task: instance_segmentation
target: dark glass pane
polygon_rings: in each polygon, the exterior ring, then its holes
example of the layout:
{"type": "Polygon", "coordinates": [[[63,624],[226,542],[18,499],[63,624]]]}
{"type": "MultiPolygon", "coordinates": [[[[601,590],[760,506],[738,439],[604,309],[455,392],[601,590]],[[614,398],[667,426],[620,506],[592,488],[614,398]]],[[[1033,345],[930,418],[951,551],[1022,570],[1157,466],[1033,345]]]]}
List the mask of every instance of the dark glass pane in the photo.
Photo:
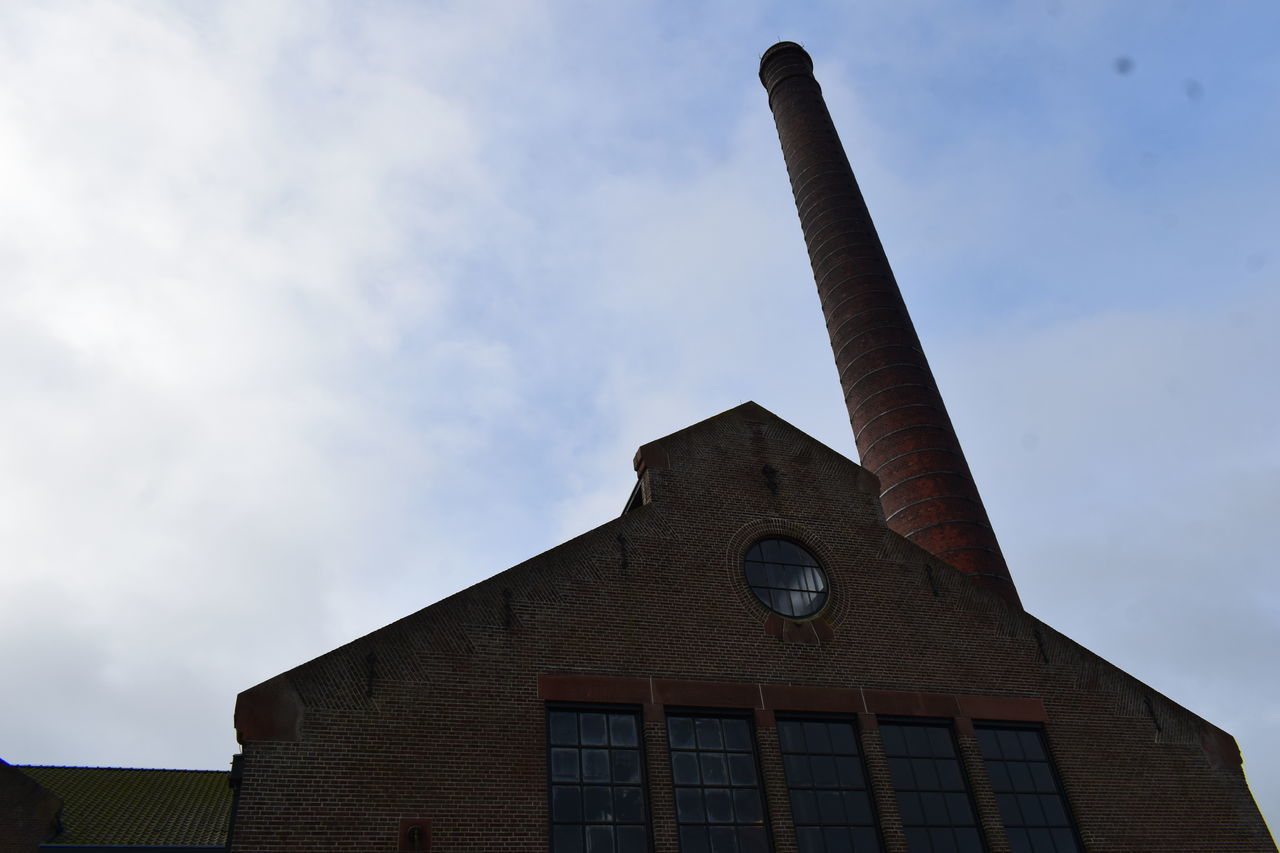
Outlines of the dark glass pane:
{"type": "Polygon", "coordinates": [[[843,799],[839,791],[825,791],[817,791],[817,802],[820,822],[825,825],[842,824],[845,818],[843,804],[843,799]]]}
{"type": "Polygon", "coordinates": [[[728,785],[728,772],[724,755],[717,753],[707,753],[699,756],[703,783],[707,785],[728,785]]]}
{"type": "Polygon", "coordinates": [[[812,565],[813,561],[808,554],[794,543],[786,540],[777,540],[777,559],[780,563],[792,565],[812,565]]]}
{"type": "Polygon", "coordinates": [[[746,827],[738,829],[739,853],[768,853],[768,841],[763,827],[746,827]]]}
{"type": "Polygon", "coordinates": [[[735,829],[722,827],[713,827],[708,830],[710,841],[711,853],[737,853],[737,839],[735,829]]]}
{"type": "Polygon", "coordinates": [[[756,780],[754,757],[750,754],[736,753],[728,755],[728,764],[731,783],[735,785],[756,785],[756,780]]]}
{"type": "Polygon", "coordinates": [[[815,794],[811,791],[792,789],[791,794],[791,800],[794,824],[813,824],[818,822],[818,814],[815,794]]]}
{"type": "Polygon", "coordinates": [[[997,802],[1002,816],[1002,820],[1006,826],[1018,826],[1023,825],[1020,809],[1018,807],[1017,796],[1013,794],[997,794],[997,802]]]}
{"type": "Polygon", "coordinates": [[[842,794],[847,821],[851,824],[870,825],[874,823],[872,816],[868,794],[864,791],[847,791],[842,794]]]}
{"type": "Polygon", "coordinates": [[[797,839],[799,850],[803,853],[824,853],[825,847],[823,840],[821,828],[817,827],[805,827],[801,828],[797,828],[797,839]]]}
{"type": "Polygon", "coordinates": [[[906,741],[901,727],[888,725],[880,726],[880,731],[885,751],[887,755],[900,755],[904,753],[906,741]]]}
{"type": "Polygon", "coordinates": [[[852,845],[848,830],[842,826],[824,828],[823,835],[827,853],[852,853],[852,845]]]}
{"type": "Polygon", "coordinates": [[[948,793],[943,795],[945,799],[949,820],[952,825],[970,825],[975,823],[967,795],[963,793],[948,793]]]}
{"type": "Polygon", "coordinates": [[[622,714],[614,714],[609,716],[609,723],[611,744],[616,747],[632,747],[637,746],[637,739],[636,722],[634,716],[622,714]]]}
{"type": "Polygon", "coordinates": [[[934,767],[938,774],[939,787],[944,790],[963,790],[965,786],[958,762],[954,760],[940,760],[935,762],[934,767]]]}
{"type": "Polygon", "coordinates": [[[707,788],[705,792],[705,804],[708,823],[730,823],[734,821],[731,792],[726,788],[707,788]]]}
{"type": "Polygon", "coordinates": [[[751,549],[756,554],[753,558],[772,563],[780,562],[782,558],[782,548],[783,540],[773,539],[768,539],[762,541],[751,549]]]}
{"type": "Polygon", "coordinates": [[[946,728],[929,727],[928,732],[932,755],[941,758],[955,757],[954,748],[950,733],[946,728]]]}
{"type": "Polygon", "coordinates": [[[1012,790],[1012,785],[1005,762],[1000,761],[990,761],[987,766],[993,789],[998,792],[1007,792],[1012,790]]]}
{"type": "Polygon", "coordinates": [[[696,788],[678,788],[675,792],[678,820],[683,823],[703,823],[706,819],[703,807],[701,790],[696,788]]]}
{"type": "Polygon", "coordinates": [[[784,769],[789,785],[800,787],[808,787],[813,783],[809,770],[809,758],[802,755],[789,755],[784,757],[784,769]]]}
{"type": "Polygon", "coordinates": [[[576,745],[578,741],[577,736],[577,713],[554,711],[549,713],[551,744],[576,745]]]}
{"type": "Polygon", "coordinates": [[[580,790],[577,786],[563,786],[557,785],[552,788],[552,821],[577,823],[582,821],[582,810],[580,790]]]}
{"type": "Polygon", "coordinates": [[[934,760],[926,758],[911,759],[912,768],[917,788],[923,790],[936,790],[940,788],[939,780],[934,760]]]}
{"type": "Polygon", "coordinates": [[[1038,733],[1032,730],[1022,730],[1018,732],[1019,739],[1025,758],[1029,760],[1043,760],[1047,757],[1044,752],[1038,733]]]}
{"type": "Polygon", "coordinates": [[[1011,848],[1014,853],[1034,853],[1029,836],[1026,830],[1019,828],[1007,828],[1011,848]]]}
{"type": "Polygon", "coordinates": [[[681,853],[709,853],[709,845],[706,828],[700,827],[685,827],[680,830],[680,843],[681,853]]]}
{"type": "Polygon", "coordinates": [[[928,829],[920,827],[904,827],[904,832],[906,837],[908,849],[911,853],[931,853],[932,849],[932,845],[930,839],[928,829]]]}
{"type": "Polygon", "coordinates": [[[1020,760],[1024,758],[1019,732],[1005,729],[995,731],[1000,742],[1002,755],[1006,760],[1020,760]]]}
{"type": "Polygon", "coordinates": [[[739,719],[727,719],[722,721],[722,725],[724,740],[724,749],[731,751],[748,751],[752,749],[750,730],[747,721],[739,719]]]}
{"type": "Polygon", "coordinates": [[[930,830],[930,839],[934,853],[956,853],[956,847],[953,830],[949,828],[935,828],[930,830]]]}
{"type": "Polygon", "coordinates": [[[1053,777],[1048,765],[1042,762],[1035,762],[1028,765],[1031,777],[1031,789],[1040,792],[1047,793],[1056,792],[1056,787],[1053,777]]]}
{"type": "Polygon", "coordinates": [[[1040,795],[1040,804],[1044,813],[1046,825],[1053,826],[1065,826],[1069,823],[1060,797],[1054,793],[1049,795],[1040,795]]]}
{"type": "Polygon", "coordinates": [[[795,721],[778,721],[777,726],[780,748],[784,753],[804,751],[805,747],[803,732],[803,724],[795,721]]]}
{"type": "Polygon", "coordinates": [[[613,766],[612,777],[614,782],[628,783],[640,781],[640,772],[639,751],[630,749],[618,749],[612,751],[612,762],[613,766]]]}
{"type": "Polygon", "coordinates": [[[768,585],[768,573],[765,564],[753,561],[745,563],[746,575],[748,584],[754,588],[768,585]]]}
{"type": "Polygon", "coordinates": [[[946,795],[938,792],[923,792],[919,795],[925,818],[924,823],[934,826],[949,825],[950,821],[946,803],[946,795]]]}
{"type": "Polygon", "coordinates": [[[774,590],[769,594],[771,595],[772,609],[785,616],[796,616],[797,612],[793,610],[790,595],[784,590],[774,590]]]}
{"type": "Polygon", "coordinates": [[[582,757],[582,773],[584,781],[605,782],[610,781],[609,751],[604,749],[583,749],[581,753],[582,757]]]}
{"type": "Polygon", "coordinates": [[[861,768],[857,759],[851,756],[841,756],[835,760],[839,785],[846,788],[863,788],[864,784],[861,768]]]}
{"type": "Polygon", "coordinates": [[[620,823],[644,823],[644,813],[642,793],[640,787],[616,787],[614,791],[614,819],[620,823]]]}
{"type": "Polygon", "coordinates": [[[857,739],[853,726],[848,724],[839,723],[830,725],[829,732],[832,743],[832,751],[837,754],[844,755],[853,755],[858,753],[857,739]]]}
{"type": "Polygon", "coordinates": [[[999,747],[999,740],[996,732],[989,729],[978,729],[976,733],[980,746],[984,758],[1001,758],[1002,754],[999,747]]]}
{"type": "Polygon", "coordinates": [[[587,847],[587,853],[614,853],[613,827],[603,827],[593,826],[586,829],[587,847]]]}
{"type": "Polygon", "coordinates": [[[911,790],[916,788],[914,776],[912,770],[911,760],[906,758],[891,758],[889,762],[892,780],[895,789],[911,790]]]}
{"type": "Polygon", "coordinates": [[[1067,828],[1055,828],[1050,831],[1054,841],[1056,853],[1078,853],[1080,848],[1072,831],[1067,828]]]}
{"type": "Polygon", "coordinates": [[[808,751],[815,753],[828,753],[832,752],[831,740],[827,724],[822,722],[805,722],[804,727],[805,735],[808,751]]]}
{"type": "Polygon", "coordinates": [[[583,805],[583,819],[588,823],[595,823],[612,821],[613,817],[611,788],[602,786],[583,787],[582,801],[583,805]]]}
{"type": "Polygon", "coordinates": [[[645,853],[648,848],[645,829],[639,826],[621,826],[616,829],[617,853],[645,853]]]}
{"type": "Polygon", "coordinates": [[[1032,794],[1018,794],[1017,798],[1019,807],[1023,817],[1023,824],[1029,826],[1045,826],[1045,819],[1039,796],[1032,794]]]}
{"type": "Polygon", "coordinates": [[[810,766],[814,787],[832,788],[838,786],[838,781],[834,758],[828,755],[815,755],[810,758],[810,766]]]}
{"type": "Polygon", "coordinates": [[[920,795],[916,793],[899,791],[897,797],[900,811],[904,825],[918,825],[924,823],[924,811],[920,801],[920,795]]]}
{"type": "Polygon", "coordinates": [[[921,726],[903,726],[902,729],[906,742],[908,753],[913,756],[927,756],[931,754],[931,746],[929,740],[929,727],[921,726]]]}
{"type": "Polygon", "coordinates": [[[850,831],[852,836],[856,853],[878,853],[880,847],[878,838],[875,829],[871,827],[853,827],[850,831]]]}
{"type": "Polygon", "coordinates": [[[672,753],[673,775],[675,784],[698,784],[700,780],[698,765],[698,757],[696,753],[672,753]]]}
{"type": "Polygon", "coordinates": [[[668,717],[668,733],[671,749],[692,749],[696,746],[694,734],[693,719],[685,717],[668,717]]]}
{"type": "Polygon", "coordinates": [[[601,746],[607,745],[608,741],[606,721],[605,715],[600,713],[580,713],[580,722],[581,741],[582,745],[601,746]]]}
{"type": "Polygon", "coordinates": [[[1014,791],[1023,792],[1031,791],[1035,789],[1028,766],[1025,762],[1017,761],[1006,762],[1006,767],[1008,771],[1012,788],[1014,791]]]}
{"type": "Polygon", "coordinates": [[[697,738],[697,745],[699,749],[711,749],[716,750],[724,748],[721,734],[720,721],[712,718],[695,718],[694,722],[697,738]]]}
{"type": "Polygon", "coordinates": [[[975,828],[958,828],[954,830],[957,853],[983,853],[984,849],[978,830],[975,828]]]}
{"type": "Polygon", "coordinates": [[[738,789],[733,791],[733,804],[735,821],[740,824],[744,823],[748,824],[757,823],[763,821],[763,815],[758,793],[755,789],[738,789]]]}
{"type": "Polygon", "coordinates": [[[577,781],[579,777],[579,771],[578,750],[571,748],[551,748],[551,755],[552,781],[577,781]]]}
{"type": "Polygon", "coordinates": [[[582,828],[577,826],[556,826],[553,833],[553,846],[555,853],[583,853],[584,849],[583,834],[582,828]]]}
{"type": "Polygon", "coordinates": [[[1051,832],[1047,829],[1039,828],[1029,828],[1027,831],[1031,841],[1032,848],[1039,853],[1054,853],[1054,846],[1051,832]]]}

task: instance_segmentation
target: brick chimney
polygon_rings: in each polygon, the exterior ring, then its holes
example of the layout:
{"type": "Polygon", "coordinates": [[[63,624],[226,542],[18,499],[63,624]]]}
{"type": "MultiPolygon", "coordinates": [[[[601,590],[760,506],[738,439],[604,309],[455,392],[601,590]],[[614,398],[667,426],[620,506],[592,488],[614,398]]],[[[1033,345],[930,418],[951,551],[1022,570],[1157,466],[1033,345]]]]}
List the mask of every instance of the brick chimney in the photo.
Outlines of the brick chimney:
{"type": "Polygon", "coordinates": [[[882,502],[889,527],[1021,608],[1020,600],[891,269],[817,83],[809,54],[796,43],[781,42],[768,49],[761,59],[760,74],[774,116],[862,464],[880,478],[882,502]]]}

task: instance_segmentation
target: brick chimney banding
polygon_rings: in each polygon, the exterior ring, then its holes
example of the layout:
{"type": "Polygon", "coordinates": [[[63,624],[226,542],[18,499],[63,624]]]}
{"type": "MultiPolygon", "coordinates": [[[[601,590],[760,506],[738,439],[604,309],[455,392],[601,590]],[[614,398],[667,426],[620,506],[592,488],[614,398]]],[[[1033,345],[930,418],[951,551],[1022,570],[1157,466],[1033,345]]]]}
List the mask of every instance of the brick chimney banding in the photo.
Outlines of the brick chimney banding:
{"type": "Polygon", "coordinates": [[[891,269],[817,83],[809,54],[794,42],[781,42],[768,49],[761,59],[760,74],[776,124],[818,290],[861,463],[881,479],[881,498],[889,527],[1020,607],[1020,600],[891,269]]]}

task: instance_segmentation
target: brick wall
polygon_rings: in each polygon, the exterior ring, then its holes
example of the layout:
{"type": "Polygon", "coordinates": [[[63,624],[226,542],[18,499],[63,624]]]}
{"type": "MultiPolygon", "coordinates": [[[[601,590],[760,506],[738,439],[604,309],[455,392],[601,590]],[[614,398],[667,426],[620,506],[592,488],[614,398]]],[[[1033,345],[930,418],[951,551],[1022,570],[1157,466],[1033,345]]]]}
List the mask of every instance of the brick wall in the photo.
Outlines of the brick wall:
{"type": "Polygon", "coordinates": [[[398,851],[403,821],[428,820],[435,850],[547,850],[548,826],[545,710],[547,700],[617,701],[642,708],[654,850],[677,850],[663,708],[671,705],[753,709],[765,797],[777,852],[796,850],[773,720],[774,710],[839,712],[857,719],[887,850],[905,849],[875,722],[877,714],[953,719],[990,849],[1008,850],[968,722],[975,719],[1040,719],[1082,837],[1089,850],[1275,850],[1244,780],[1231,738],[887,529],[877,497],[880,485],[868,472],[751,403],[645,446],[637,456],[646,503],[622,517],[240,695],[236,717],[246,759],[232,849],[239,851],[398,851]],[[745,584],[740,562],[747,546],[770,533],[796,539],[817,555],[830,579],[831,601],[816,619],[798,623],[771,616],[745,584]]]}

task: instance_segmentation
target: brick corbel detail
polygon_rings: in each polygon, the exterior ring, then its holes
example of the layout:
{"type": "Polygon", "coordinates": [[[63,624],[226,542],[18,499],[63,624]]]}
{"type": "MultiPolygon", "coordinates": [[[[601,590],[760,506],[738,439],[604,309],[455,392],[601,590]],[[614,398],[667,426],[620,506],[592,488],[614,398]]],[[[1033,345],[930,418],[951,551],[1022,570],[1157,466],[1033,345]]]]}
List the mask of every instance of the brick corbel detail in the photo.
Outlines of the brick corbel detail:
{"type": "Polygon", "coordinates": [[[296,741],[300,738],[303,710],[301,699],[286,676],[280,675],[240,693],[237,697],[234,715],[234,722],[238,742],[242,744],[252,741],[296,741]]]}

